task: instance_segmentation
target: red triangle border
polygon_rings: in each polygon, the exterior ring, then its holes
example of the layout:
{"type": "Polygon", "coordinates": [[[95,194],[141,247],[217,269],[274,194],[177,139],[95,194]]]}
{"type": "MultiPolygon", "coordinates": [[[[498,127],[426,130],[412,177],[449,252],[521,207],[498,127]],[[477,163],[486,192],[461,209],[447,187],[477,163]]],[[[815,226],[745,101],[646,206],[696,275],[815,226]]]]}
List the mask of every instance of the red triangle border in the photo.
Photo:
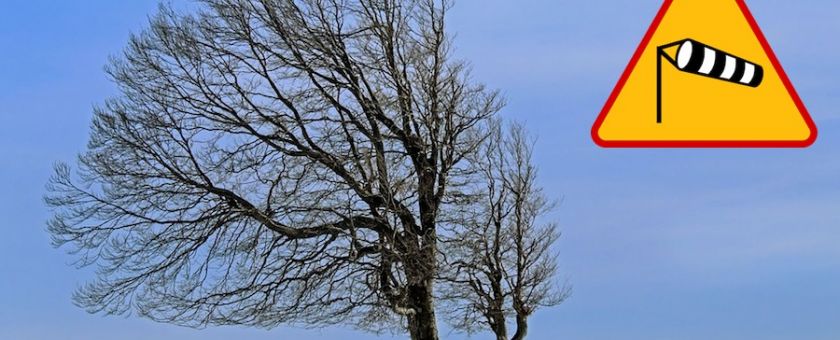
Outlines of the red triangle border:
{"type": "Polygon", "coordinates": [[[750,11],[744,0],[735,0],[759,41],[784,85],[803,117],[811,133],[808,139],[801,141],[746,140],[734,141],[704,141],[700,140],[696,141],[687,140],[683,141],[610,141],[601,139],[598,133],[606,117],[636,66],[642,55],[674,0],[665,0],[656,17],[647,32],[617,84],[600,113],[591,130],[591,137],[597,145],[607,148],[803,148],[811,146],[816,140],[818,135],[818,130],[807,109],[800,98],[750,11]]]}

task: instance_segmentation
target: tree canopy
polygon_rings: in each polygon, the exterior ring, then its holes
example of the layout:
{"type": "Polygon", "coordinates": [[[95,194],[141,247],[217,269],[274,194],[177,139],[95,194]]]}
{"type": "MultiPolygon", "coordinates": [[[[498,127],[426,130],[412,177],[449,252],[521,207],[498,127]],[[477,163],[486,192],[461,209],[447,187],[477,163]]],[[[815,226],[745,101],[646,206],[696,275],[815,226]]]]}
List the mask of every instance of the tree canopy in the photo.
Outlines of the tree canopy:
{"type": "Polygon", "coordinates": [[[145,32],[132,36],[126,51],[106,68],[121,93],[95,109],[88,148],[80,157],[75,173],[68,165],[58,165],[46,198],[55,213],[48,226],[55,243],[76,253],[80,265],[96,265],[98,278],[79,290],[74,300],[89,311],[119,314],[133,311],[154,320],[192,326],[235,324],[270,328],[286,323],[316,327],[341,323],[372,330],[407,330],[413,339],[438,339],[434,287],[440,281],[440,244],[470,220],[463,215],[481,196],[479,171],[471,160],[491,134],[489,126],[504,103],[498,93],[471,79],[466,62],[452,57],[452,43],[444,24],[451,3],[441,0],[202,0],[196,10],[184,14],[163,5],[145,32]]]}

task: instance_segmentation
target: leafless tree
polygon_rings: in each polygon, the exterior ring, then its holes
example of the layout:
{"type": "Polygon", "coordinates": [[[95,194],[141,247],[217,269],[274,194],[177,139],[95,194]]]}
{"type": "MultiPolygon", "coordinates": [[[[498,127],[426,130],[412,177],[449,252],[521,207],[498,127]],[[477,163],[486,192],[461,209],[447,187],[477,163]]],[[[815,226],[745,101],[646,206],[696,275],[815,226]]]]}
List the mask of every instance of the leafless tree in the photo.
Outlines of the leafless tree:
{"type": "Polygon", "coordinates": [[[558,286],[554,280],[557,267],[555,254],[550,248],[560,236],[555,223],[542,223],[541,219],[555,206],[536,183],[537,171],[532,162],[533,144],[520,124],[505,125],[491,123],[490,134],[472,164],[480,168],[478,182],[484,185],[477,208],[472,215],[471,221],[466,221],[444,248],[448,264],[443,272],[448,278],[443,295],[449,302],[447,310],[451,316],[450,320],[455,329],[472,332],[480,325],[485,325],[501,340],[508,340],[508,317],[514,317],[516,326],[512,340],[524,339],[528,331],[528,319],[537,308],[558,305],[568,297],[570,289],[567,285],[558,286]]]}
{"type": "MultiPolygon", "coordinates": [[[[163,5],[147,30],[132,37],[124,55],[114,59],[107,70],[122,93],[95,110],[88,150],[80,156],[78,172],[59,164],[45,197],[55,213],[48,226],[55,243],[75,252],[80,266],[96,265],[99,277],[78,291],[74,301],[92,312],[119,314],[135,312],[154,320],[192,326],[231,324],[271,327],[286,323],[316,327],[341,322],[372,330],[405,329],[413,339],[438,339],[433,288],[438,277],[439,229],[449,208],[470,202],[460,193],[472,166],[468,160],[488,134],[483,125],[504,105],[496,93],[471,80],[465,63],[454,59],[444,23],[450,4],[448,0],[202,0],[194,11],[184,14],[163,5]]],[[[532,292],[522,291],[523,304],[532,292]]]]}

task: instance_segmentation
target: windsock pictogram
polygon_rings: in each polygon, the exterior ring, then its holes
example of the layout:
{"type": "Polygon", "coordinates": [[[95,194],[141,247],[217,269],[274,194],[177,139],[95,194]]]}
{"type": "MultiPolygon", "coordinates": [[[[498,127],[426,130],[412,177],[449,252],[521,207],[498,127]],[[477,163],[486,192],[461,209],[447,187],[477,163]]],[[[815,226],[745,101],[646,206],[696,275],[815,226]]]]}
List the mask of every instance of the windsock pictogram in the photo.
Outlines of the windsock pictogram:
{"type": "Polygon", "coordinates": [[[663,53],[666,58],[678,69],[685,72],[717,79],[747,86],[756,87],[760,85],[763,79],[764,73],[763,67],[747,60],[691,39],[686,39],[674,43],[662,46],[662,50],[669,47],[678,46],[675,58],[663,53]]]}

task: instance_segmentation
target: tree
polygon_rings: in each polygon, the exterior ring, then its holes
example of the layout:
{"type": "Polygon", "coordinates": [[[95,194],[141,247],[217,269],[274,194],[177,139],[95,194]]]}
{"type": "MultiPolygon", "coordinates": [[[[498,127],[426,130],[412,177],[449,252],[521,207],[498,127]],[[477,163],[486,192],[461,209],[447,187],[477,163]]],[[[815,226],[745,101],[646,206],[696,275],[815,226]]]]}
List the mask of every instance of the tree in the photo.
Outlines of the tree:
{"type": "Polygon", "coordinates": [[[508,340],[508,317],[514,316],[516,328],[512,340],[524,339],[528,331],[528,319],[538,308],[559,305],[569,296],[569,286],[556,286],[554,282],[557,266],[551,247],[559,237],[556,222],[541,224],[541,220],[554,206],[537,184],[537,171],[532,162],[533,143],[521,125],[513,124],[508,127],[497,123],[491,126],[490,135],[472,163],[478,168],[479,182],[485,186],[478,194],[480,204],[471,216],[471,220],[464,221],[461,228],[444,249],[448,262],[448,284],[445,289],[444,297],[453,302],[449,306],[450,322],[455,329],[472,332],[480,325],[485,325],[501,340],[508,340]]]}
{"type": "Polygon", "coordinates": [[[80,158],[79,181],[64,164],[58,166],[46,200],[56,211],[49,225],[55,244],[72,246],[82,265],[98,264],[99,278],[79,291],[75,301],[93,312],[124,313],[133,309],[151,319],[185,325],[238,324],[271,327],[290,322],[312,325],[347,323],[377,329],[398,325],[404,320],[412,339],[438,339],[433,296],[436,271],[438,214],[458,183],[462,162],[483,140],[481,124],[503,107],[497,93],[471,81],[464,63],[452,59],[443,21],[450,4],[442,0],[393,1],[389,0],[328,1],[320,0],[204,0],[196,14],[182,14],[163,6],[148,30],[132,38],[123,58],[114,59],[107,71],[123,93],[96,110],[88,150],[80,158]]]}
{"type": "Polygon", "coordinates": [[[485,123],[504,105],[498,94],[471,80],[465,63],[454,59],[444,23],[450,4],[448,0],[203,0],[191,15],[163,6],[146,31],[132,37],[123,57],[113,59],[107,71],[122,93],[95,110],[88,149],[79,158],[78,172],[58,164],[45,198],[55,213],[48,225],[55,244],[75,252],[80,266],[96,265],[99,276],[76,293],[75,302],[90,311],[117,314],[135,312],[154,320],[190,326],[232,324],[268,327],[289,323],[317,326],[345,323],[373,330],[405,328],[413,339],[438,339],[434,299],[441,215],[462,202],[458,188],[467,184],[470,157],[486,137],[485,123]]]}

